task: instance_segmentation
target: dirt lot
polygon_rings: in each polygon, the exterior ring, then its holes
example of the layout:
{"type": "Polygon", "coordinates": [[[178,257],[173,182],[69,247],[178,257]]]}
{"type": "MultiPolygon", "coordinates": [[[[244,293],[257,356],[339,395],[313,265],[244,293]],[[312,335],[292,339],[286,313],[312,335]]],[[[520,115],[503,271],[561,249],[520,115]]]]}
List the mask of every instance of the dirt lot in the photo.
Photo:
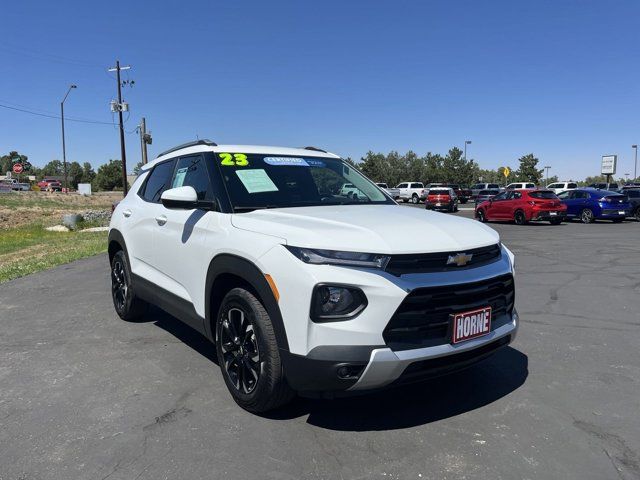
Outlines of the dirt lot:
{"type": "Polygon", "coordinates": [[[89,210],[107,210],[111,208],[112,203],[122,199],[122,192],[101,192],[88,197],[77,194],[70,194],[39,192],[13,192],[0,195],[0,230],[20,227],[33,224],[52,225],[60,222],[63,215],[71,213],[79,213],[89,210]]]}

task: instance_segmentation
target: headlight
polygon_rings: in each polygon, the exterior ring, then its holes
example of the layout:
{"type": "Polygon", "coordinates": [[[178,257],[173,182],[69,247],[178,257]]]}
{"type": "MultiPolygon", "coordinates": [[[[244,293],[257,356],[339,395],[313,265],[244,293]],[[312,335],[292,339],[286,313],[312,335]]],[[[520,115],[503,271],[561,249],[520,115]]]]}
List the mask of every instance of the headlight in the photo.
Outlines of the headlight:
{"type": "Polygon", "coordinates": [[[315,287],[312,296],[311,310],[310,314],[311,318],[314,322],[325,322],[345,320],[351,319],[360,313],[367,305],[367,299],[363,292],[358,288],[349,286],[320,284],[315,287]]]}
{"type": "Polygon", "coordinates": [[[314,264],[324,264],[373,268],[384,269],[389,261],[390,257],[385,255],[366,253],[311,249],[289,246],[285,246],[290,252],[305,263],[314,264]]]}

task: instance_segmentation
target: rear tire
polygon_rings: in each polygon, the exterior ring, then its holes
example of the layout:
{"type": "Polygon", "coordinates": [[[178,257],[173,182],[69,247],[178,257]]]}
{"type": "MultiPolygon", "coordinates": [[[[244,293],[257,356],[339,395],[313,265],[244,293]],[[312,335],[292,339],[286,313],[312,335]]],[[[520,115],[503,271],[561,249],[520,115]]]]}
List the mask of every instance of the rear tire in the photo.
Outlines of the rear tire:
{"type": "Polygon", "coordinates": [[[551,225],[560,225],[562,223],[562,219],[558,218],[555,218],[550,220],[551,225]]]}
{"type": "Polygon", "coordinates": [[[419,203],[419,198],[417,194],[413,194],[412,198],[411,199],[412,203],[415,204],[419,203]]]}
{"type": "Polygon", "coordinates": [[[132,277],[127,256],[124,251],[120,250],[113,257],[111,265],[112,298],[116,312],[124,321],[135,321],[140,319],[146,314],[149,304],[136,296],[132,281],[132,277]]]}
{"type": "Polygon", "coordinates": [[[635,220],[640,222],[640,207],[637,207],[634,213],[635,220]]]}
{"type": "Polygon", "coordinates": [[[242,288],[235,288],[228,292],[222,301],[216,320],[216,347],[220,368],[225,382],[235,402],[249,412],[266,412],[288,403],[295,394],[288,385],[285,379],[273,326],[269,316],[261,302],[250,292],[242,288]]]}
{"type": "Polygon", "coordinates": [[[595,219],[593,212],[589,209],[583,209],[580,213],[580,220],[585,224],[593,223],[595,219]]]}
{"type": "Polygon", "coordinates": [[[527,222],[526,216],[522,210],[519,210],[514,213],[514,220],[515,224],[520,225],[525,225],[527,222]]]}

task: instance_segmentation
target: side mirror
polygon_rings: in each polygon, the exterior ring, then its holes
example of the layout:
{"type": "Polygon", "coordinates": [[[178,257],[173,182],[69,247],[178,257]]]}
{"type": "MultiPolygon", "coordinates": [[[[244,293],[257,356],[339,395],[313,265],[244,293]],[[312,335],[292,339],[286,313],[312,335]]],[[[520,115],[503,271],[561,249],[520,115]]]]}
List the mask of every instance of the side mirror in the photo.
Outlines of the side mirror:
{"type": "Polygon", "coordinates": [[[183,186],[166,190],[161,194],[161,201],[164,207],[170,209],[185,209],[189,210],[198,208],[210,210],[216,210],[216,202],[209,200],[206,201],[198,200],[197,193],[193,187],[189,186],[183,186]]]}
{"type": "Polygon", "coordinates": [[[164,191],[161,196],[161,202],[166,208],[173,209],[193,209],[197,208],[198,199],[197,194],[194,188],[190,186],[179,187],[170,189],[164,191]]]}

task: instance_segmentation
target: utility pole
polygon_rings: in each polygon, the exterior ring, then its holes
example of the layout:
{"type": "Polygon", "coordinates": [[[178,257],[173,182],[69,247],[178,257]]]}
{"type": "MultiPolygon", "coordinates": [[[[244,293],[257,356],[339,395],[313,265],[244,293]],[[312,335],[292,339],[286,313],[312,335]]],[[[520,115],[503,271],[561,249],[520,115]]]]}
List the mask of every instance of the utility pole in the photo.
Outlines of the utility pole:
{"type": "Polygon", "coordinates": [[[549,182],[548,181],[548,172],[551,167],[552,166],[544,166],[544,168],[546,171],[546,183],[545,187],[548,186],[549,182]]]}
{"type": "Polygon", "coordinates": [[[75,85],[70,85],[63,99],[60,104],[61,110],[61,116],[62,138],[63,159],[64,173],[64,180],[65,194],[67,194],[69,190],[68,187],[68,174],[66,158],[65,130],[64,117],[64,103],[71,90],[78,87],[75,85]]]}
{"type": "Polygon", "coordinates": [[[142,116],[141,123],[138,128],[140,136],[141,145],[142,161],[143,165],[148,163],[147,145],[152,144],[152,139],[151,135],[146,132],[146,119],[142,116]]]}
{"type": "Polygon", "coordinates": [[[632,147],[635,151],[634,170],[634,182],[636,182],[638,177],[637,176],[637,161],[638,145],[636,144],[634,145],[632,145],[632,147]]]}
{"type": "Polygon", "coordinates": [[[126,196],[128,189],[127,181],[126,158],[125,141],[124,132],[123,117],[122,113],[124,109],[129,107],[123,104],[122,97],[121,86],[122,86],[120,74],[121,70],[127,70],[131,68],[130,66],[125,66],[121,67],[118,59],[115,67],[109,68],[109,71],[116,71],[117,81],[118,104],[117,108],[119,119],[119,129],[121,148],[122,174],[123,188],[123,195],[126,196]]]}

